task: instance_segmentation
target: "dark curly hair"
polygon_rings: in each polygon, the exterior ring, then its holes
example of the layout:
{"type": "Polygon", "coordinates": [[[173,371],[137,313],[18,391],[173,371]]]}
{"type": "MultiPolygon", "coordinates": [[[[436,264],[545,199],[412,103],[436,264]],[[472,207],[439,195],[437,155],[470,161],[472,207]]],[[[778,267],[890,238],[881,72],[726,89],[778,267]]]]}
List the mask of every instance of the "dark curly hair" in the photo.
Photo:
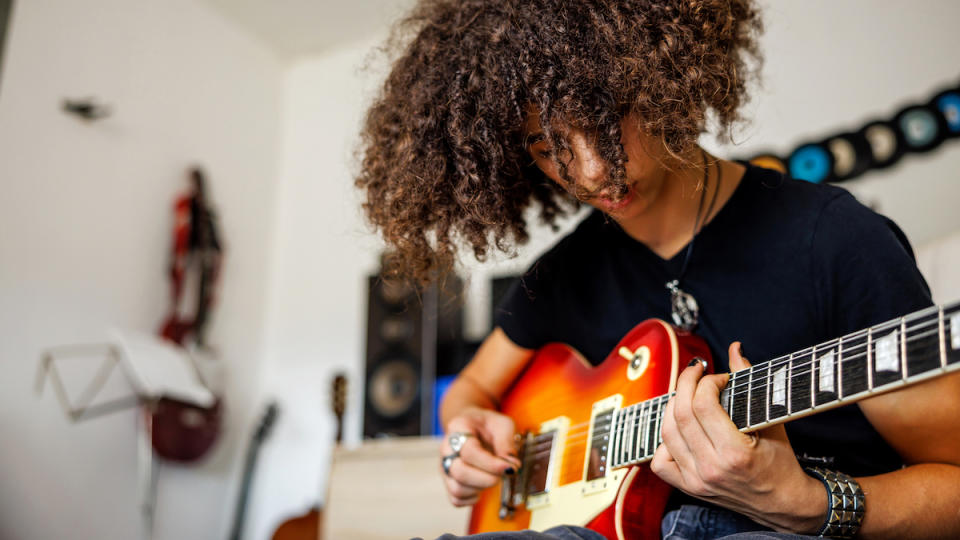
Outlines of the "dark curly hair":
{"type": "MultiPolygon", "coordinates": [[[[392,69],[365,119],[360,150],[363,161],[355,185],[366,192],[363,208],[370,222],[381,231],[387,244],[386,275],[427,282],[451,270],[461,247],[469,248],[481,262],[492,247],[504,251],[529,239],[523,213],[535,203],[545,224],[554,225],[557,217],[576,207],[576,200],[531,165],[523,130],[529,111],[536,111],[555,160],[568,146],[563,136],[551,127],[568,124],[595,134],[597,151],[610,165],[609,181],[625,192],[621,121],[628,116],[638,118],[641,131],[661,140],[666,153],[682,161],[704,130],[710,110],[722,138],[728,136],[746,96],[746,76],[760,62],[755,40],[761,28],[760,15],[751,0],[423,0],[396,26],[385,50],[394,52],[392,69]]],[[[562,176],[568,180],[564,163],[559,163],[562,176]]]]}

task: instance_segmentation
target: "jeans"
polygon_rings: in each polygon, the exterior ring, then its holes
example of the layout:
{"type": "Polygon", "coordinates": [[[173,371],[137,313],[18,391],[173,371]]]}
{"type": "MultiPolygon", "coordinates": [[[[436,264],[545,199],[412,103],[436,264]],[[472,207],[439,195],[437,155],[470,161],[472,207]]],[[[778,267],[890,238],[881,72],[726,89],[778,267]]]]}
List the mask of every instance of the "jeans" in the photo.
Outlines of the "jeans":
{"type": "MultiPolygon", "coordinates": [[[[663,540],[710,540],[714,539],[733,540],[764,540],[768,539],[789,540],[803,540],[818,539],[820,537],[774,532],[739,514],[717,508],[692,505],[683,505],[679,509],[668,512],[661,521],[661,532],[663,540]]],[[[595,532],[581,527],[562,526],[549,529],[543,532],[528,531],[486,533],[464,537],[448,534],[441,536],[436,540],[458,540],[462,539],[477,540],[610,540],[595,532]]]]}
{"type": "Polygon", "coordinates": [[[704,507],[693,505],[683,505],[679,509],[668,512],[661,521],[661,532],[663,540],[710,540],[714,539],[733,540],[752,540],[769,539],[792,540],[820,539],[819,537],[775,532],[752,521],[743,515],[713,507],[704,507]]]}

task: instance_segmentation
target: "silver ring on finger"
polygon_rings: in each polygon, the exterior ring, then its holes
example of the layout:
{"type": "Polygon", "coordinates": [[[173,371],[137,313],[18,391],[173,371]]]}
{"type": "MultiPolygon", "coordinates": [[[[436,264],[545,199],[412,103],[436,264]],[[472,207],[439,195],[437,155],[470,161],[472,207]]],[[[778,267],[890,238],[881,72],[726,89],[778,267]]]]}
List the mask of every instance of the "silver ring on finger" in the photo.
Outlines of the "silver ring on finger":
{"type": "Polygon", "coordinates": [[[459,454],[467,440],[472,434],[464,432],[452,432],[448,438],[448,442],[454,454],[460,455],[459,454]]]}
{"type": "Polygon", "coordinates": [[[445,475],[449,477],[450,475],[450,469],[454,460],[459,457],[459,451],[455,451],[454,453],[449,454],[442,457],[441,462],[442,469],[445,475]]]}

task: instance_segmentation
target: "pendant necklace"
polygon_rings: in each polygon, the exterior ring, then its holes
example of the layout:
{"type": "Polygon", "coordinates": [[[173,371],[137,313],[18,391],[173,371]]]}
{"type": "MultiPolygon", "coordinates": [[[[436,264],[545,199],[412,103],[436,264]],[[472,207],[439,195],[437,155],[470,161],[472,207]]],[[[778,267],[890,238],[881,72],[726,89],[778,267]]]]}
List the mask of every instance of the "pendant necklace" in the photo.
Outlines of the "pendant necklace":
{"type": "Polygon", "coordinates": [[[675,325],[683,330],[691,331],[697,326],[699,317],[699,307],[695,298],[690,294],[680,288],[680,283],[684,276],[690,259],[695,240],[701,229],[701,221],[711,214],[719,191],[722,177],[722,170],[717,164],[717,179],[716,186],[705,214],[702,214],[703,206],[708,188],[709,170],[705,152],[701,151],[704,169],[703,182],[703,188],[698,206],[691,240],[687,247],[681,269],[676,279],[669,281],[665,284],[671,295],[672,318],[675,325]]]}

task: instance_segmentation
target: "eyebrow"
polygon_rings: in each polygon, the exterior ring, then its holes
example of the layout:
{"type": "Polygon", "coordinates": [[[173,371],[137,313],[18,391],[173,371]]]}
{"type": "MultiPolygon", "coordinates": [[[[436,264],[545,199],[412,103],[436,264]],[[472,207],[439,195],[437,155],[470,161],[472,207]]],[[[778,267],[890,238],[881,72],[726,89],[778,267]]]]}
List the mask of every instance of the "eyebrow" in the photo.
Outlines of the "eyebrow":
{"type": "Polygon", "coordinates": [[[543,132],[538,132],[534,133],[527,134],[525,141],[527,146],[531,146],[540,142],[546,139],[546,138],[543,132]]]}

